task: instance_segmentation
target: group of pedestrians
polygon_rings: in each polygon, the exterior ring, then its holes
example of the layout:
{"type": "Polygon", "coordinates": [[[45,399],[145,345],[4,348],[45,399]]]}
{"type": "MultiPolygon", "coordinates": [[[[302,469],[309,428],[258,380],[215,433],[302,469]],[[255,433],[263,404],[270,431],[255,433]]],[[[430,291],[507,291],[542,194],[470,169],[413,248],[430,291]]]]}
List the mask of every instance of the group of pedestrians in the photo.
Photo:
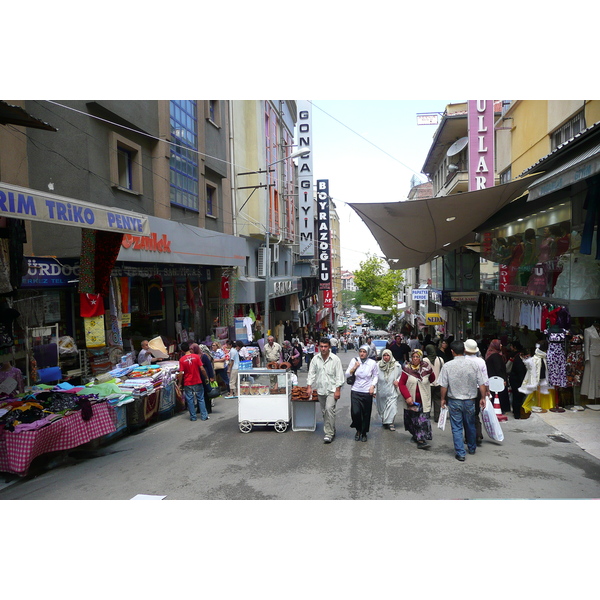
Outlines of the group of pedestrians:
{"type": "Polygon", "coordinates": [[[316,389],[324,420],[324,443],[329,444],[334,440],[336,432],[335,420],[336,408],[344,383],[350,384],[350,427],[355,429],[355,441],[367,442],[374,403],[385,429],[395,431],[399,399],[403,399],[403,425],[418,449],[429,450],[432,437],[431,412],[437,422],[441,409],[448,408],[456,459],[464,462],[467,453],[474,454],[482,438],[478,413],[485,405],[489,392],[484,360],[476,356],[478,349],[475,340],[453,341],[450,345],[451,360],[445,361],[433,344],[428,344],[424,351],[416,347],[412,349],[398,335],[383,353],[379,361],[369,357],[370,344],[363,344],[344,372],[339,357],[331,351],[330,338],[321,338],[318,352],[310,363],[307,384],[309,396],[316,389]]]}

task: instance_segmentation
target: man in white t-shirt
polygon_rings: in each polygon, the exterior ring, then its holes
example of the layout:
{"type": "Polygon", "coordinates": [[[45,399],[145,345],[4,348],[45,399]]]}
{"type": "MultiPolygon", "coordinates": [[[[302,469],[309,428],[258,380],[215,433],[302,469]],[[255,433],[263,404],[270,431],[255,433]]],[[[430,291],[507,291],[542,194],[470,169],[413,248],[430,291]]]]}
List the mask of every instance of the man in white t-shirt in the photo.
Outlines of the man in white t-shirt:
{"type": "MultiPolygon", "coordinates": [[[[484,359],[480,356],[480,352],[477,343],[474,339],[468,339],[464,342],[465,354],[465,358],[476,363],[482,373],[487,391],[487,395],[489,395],[489,379],[487,371],[487,367],[484,359]]],[[[480,404],[479,406],[480,393],[478,392],[477,400],[475,404],[476,409],[475,414],[476,440],[477,446],[481,446],[482,440],[483,440],[482,427],[480,416],[480,404]]]]}
{"type": "Polygon", "coordinates": [[[338,348],[338,340],[333,333],[330,337],[331,351],[333,354],[337,354],[338,348]]]}

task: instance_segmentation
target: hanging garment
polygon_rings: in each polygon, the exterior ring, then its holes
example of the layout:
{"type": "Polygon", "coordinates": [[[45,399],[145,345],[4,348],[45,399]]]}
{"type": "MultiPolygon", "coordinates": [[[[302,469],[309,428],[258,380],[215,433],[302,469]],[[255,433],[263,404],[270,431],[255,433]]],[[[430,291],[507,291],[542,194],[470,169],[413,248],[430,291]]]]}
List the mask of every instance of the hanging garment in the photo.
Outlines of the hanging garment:
{"type": "Polygon", "coordinates": [[[89,318],[84,318],[84,325],[86,345],[87,348],[105,347],[105,341],[104,317],[102,314],[101,316],[89,318]]]}
{"type": "Polygon", "coordinates": [[[584,340],[583,335],[573,335],[568,345],[568,350],[566,360],[566,369],[567,387],[580,386],[582,379],[585,363],[583,347],[584,340]]]}
{"type": "Polygon", "coordinates": [[[584,329],[584,346],[585,366],[582,379],[581,394],[586,396],[590,399],[600,398],[600,332],[593,326],[584,329]]]}
{"type": "Polygon", "coordinates": [[[563,332],[549,332],[548,337],[547,363],[548,367],[548,382],[555,387],[567,387],[566,364],[566,354],[565,350],[566,334],[563,332]]]}

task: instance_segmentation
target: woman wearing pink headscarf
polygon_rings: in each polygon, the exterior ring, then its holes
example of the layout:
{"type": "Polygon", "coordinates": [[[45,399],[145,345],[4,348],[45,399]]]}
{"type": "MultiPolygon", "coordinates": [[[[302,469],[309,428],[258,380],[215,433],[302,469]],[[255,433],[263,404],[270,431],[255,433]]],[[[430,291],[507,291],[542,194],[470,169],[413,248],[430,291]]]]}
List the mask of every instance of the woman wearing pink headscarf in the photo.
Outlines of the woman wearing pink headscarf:
{"type": "Polygon", "coordinates": [[[490,343],[485,358],[486,366],[489,377],[497,376],[503,379],[505,386],[503,390],[498,393],[502,414],[510,412],[510,400],[508,390],[508,381],[505,361],[502,350],[502,345],[500,339],[493,339],[490,343]]]}

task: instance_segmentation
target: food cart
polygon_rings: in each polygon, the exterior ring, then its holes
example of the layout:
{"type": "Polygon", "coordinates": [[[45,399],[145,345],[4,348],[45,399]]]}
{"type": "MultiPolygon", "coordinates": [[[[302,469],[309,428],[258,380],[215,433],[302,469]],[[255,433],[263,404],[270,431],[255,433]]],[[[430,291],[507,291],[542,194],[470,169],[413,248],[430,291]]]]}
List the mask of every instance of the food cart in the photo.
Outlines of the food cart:
{"type": "Polygon", "coordinates": [[[254,425],[273,426],[277,432],[282,433],[286,431],[290,422],[291,415],[292,373],[287,370],[268,369],[254,368],[255,369],[239,370],[238,375],[238,414],[239,428],[242,433],[249,433],[254,425]]]}

